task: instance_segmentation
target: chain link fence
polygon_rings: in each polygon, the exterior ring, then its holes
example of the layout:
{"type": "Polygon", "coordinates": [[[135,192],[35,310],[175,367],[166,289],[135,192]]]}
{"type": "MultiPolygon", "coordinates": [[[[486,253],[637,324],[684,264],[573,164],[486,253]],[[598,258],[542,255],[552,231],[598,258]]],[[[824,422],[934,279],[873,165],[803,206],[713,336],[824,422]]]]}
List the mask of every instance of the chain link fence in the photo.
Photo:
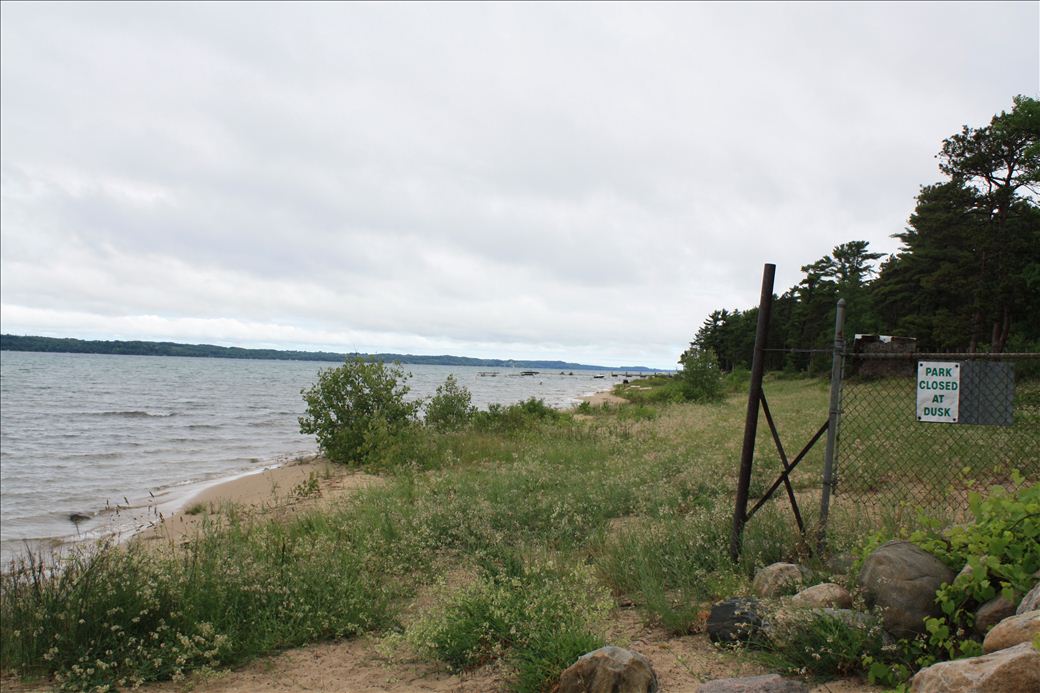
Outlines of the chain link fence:
{"type": "Polygon", "coordinates": [[[834,504],[866,526],[913,527],[922,515],[954,522],[966,518],[969,494],[998,484],[1008,489],[1040,480],[1040,354],[916,354],[910,345],[897,343],[876,344],[872,350],[846,353],[842,382],[840,422],[835,462],[834,504]]]}

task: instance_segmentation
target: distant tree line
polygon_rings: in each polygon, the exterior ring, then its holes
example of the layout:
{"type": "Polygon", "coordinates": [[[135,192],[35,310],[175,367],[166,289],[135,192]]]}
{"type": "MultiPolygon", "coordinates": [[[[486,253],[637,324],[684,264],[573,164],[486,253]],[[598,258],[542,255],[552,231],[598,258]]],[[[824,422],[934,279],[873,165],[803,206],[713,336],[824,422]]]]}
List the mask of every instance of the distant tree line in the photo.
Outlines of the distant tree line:
{"type": "MultiPolygon", "coordinates": [[[[937,157],[945,180],[922,187],[907,227],[894,235],[903,245],[895,254],[886,257],[869,249],[866,241],[850,241],[836,246],[830,254],[802,267],[803,280],[774,299],[767,347],[779,349],[825,348],[832,344],[835,306],[839,297],[847,301],[846,335],[879,333],[915,337],[922,351],[1034,351],[1040,348],[1040,207],[1036,198],[1040,185],[1040,101],[1021,96],[1015,98],[1012,110],[995,115],[987,127],[969,127],[945,140],[937,157]]],[[[690,349],[714,352],[721,369],[750,368],[758,311],[756,307],[745,310],[716,310],[709,315],[696,334],[690,349]]],[[[767,358],[767,368],[815,371],[829,366],[829,356],[802,352],[771,352],[767,358]]]]}
{"type": "Polygon", "coordinates": [[[201,344],[184,344],[169,342],[104,340],[88,340],[4,334],[0,336],[0,351],[15,351],[160,356],[277,360],[343,362],[346,358],[361,357],[370,361],[419,365],[472,366],[491,368],[509,368],[585,370],[604,370],[646,372],[654,370],[643,366],[627,366],[614,368],[552,360],[514,360],[486,359],[446,355],[420,355],[385,353],[373,354],[343,353],[264,349],[252,349],[201,344]]]}

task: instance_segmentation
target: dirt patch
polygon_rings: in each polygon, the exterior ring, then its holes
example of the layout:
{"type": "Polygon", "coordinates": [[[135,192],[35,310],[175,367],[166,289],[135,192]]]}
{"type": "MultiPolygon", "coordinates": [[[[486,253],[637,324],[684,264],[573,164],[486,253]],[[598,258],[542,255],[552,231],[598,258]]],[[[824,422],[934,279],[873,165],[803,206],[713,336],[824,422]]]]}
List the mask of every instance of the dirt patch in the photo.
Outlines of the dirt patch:
{"type": "Polygon", "coordinates": [[[142,690],[159,692],[202,691],[210,693],[294,693],[300,691],[317,691],[333,693],[376,693],[418,691],[474,693],[505,690],[506,682],[501,672],[491,666],[461,675],[454,675],[432,663],[394,658],[380,653],[377,640],[370,638],[319,644],[291,650],[259,660],[237,671],[194,676],[182,682],[174,682],[146,687],[142,690]]]}

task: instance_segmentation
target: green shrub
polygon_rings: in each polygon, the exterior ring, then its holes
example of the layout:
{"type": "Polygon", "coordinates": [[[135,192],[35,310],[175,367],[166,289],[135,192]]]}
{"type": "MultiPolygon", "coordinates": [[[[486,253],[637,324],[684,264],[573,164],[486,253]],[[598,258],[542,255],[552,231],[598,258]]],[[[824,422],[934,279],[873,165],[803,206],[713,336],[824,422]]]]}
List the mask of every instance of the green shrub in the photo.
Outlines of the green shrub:
{"type": "Polygon", "coordinates": [[[740,365],[735,365],[731,371],[724,376],[724,381],[726,389],[731,392],[747,392],[750,382],[750,370],[740,365]]]}
{"type": "MultiPolygon", "coordinates": [[[[1035,582],[1034,573],[1040,569],[1040,484],[1034,484],[1009,493],[1003,486],[993,486],[986,498],[975,492],[969,495],[969,506],[974,516],[974,522],[953,526],[944,531],[935,527],[915,533],[911,538],[915,543],[942,559],[956,572],[967,564],[972,569],[958,575],[953,583],[941,586],[936,599],[943,612],[941,617],[926,620],[930,643],[936,650],[935,655],[944,658],[981,654],[980,645],[965,635],[972,632],[975,608],[1000,594],[1011,600],[1019,599],[1035,582]]],[[[1016,471],[1011,474],[1015,486],[1023,484],[1024,478],[1016,471]]]]}
{"type": "MultiPolygon", "coordinates": [[[[942,559],[956,572],[968,564],[972,570],[958,575],[952,583],[941,586],[935,596],[943,615],[925,620],[927,635],[910,640],[902,640],[878,653],[865,653],[864,666],[870,682],[891,686],[901,685],[918,669],[936,662],[981,654],[981,644],[974,634],[974,613],[978,606],[999,594],[1016,600],[1035,583],[1033,575],[1040,567],[1040,484],[1023,486],[1024,478],[1016,471],[1011,474],[1013,484],[1021,488],[1014,493],[1000,486],[993,486],[986,497],[974,492],[970,495],[969,504],[974,517],[973,522],[946,527],[941,522],[925,521],[928,527],[911,535],[912,542],[942,559]]],[[[873,535],[863,551],[864,555],[884,539],[884,535],[873,535]]]]}
{"type": "Polygon", "coordinates": [[[360,357],[349,357],[341,367],[320,371],[317,384],[301,393],[307,405],[306,414],[298,419],[301,433],[315,435],[322,453],[334,462],[346,464],[364,464],[378,458],[381,452],[413,419],[419,406],[417,402],[406,402],[404,398],[410,389],[403,383],[407,376],[398,365],[389,366],[377,361],[368,361],[360,357]]]}
{"type": "Polygon", "coordinates": [[[545,404],[544,400],[532,397],[525,401],[505,406],[498,404],[490,404],[487,411],[478,411],[473,416],[473,424],[477,429],[487,432],[511,432],[520,430],[540,423],[557,421],[564,416],[560,412],[545,404]]]}
{"type": "Polygon", "coordinates": [[[869,663],[882,655],[882,630],[879,623],[866,619],[860,623],[812,610],[797,610],[787,613],[782,620],[774,625],[768,638],[762,638],[751,644],[763,649],[757,656],[771,666],[793,674],[823,676],[848,676],[864,673],[869,663]]]}
{"type": "Polygon", "coordinates": [[[547,690],[553,680],[580,655],[604,644],[600,632],[612,604],[608,594],[581,564],[571,570],[566,570],[545,559],[526,564],[515,556],[500,563],[486,562],[481,576],[467,586],[446,594],[439,607],[427,614],[405,634],[419,651],[443,662],[454,671],[469,669],[502,657],[516,666],[517,674],[513,690],[532,691],[547,690]]]}
{"type": "Polygon", "coordinates": [[[680,358],[679,363],[682,367],[678,375],[679,379],[682,384],[682,390],[685,400],[699,402],[710,402],[722,400],[723,394],[723,383],[722,378],[715,355],[709,351],[692,348],[684,352],[680,358]]]}
{"type": "Polygon", "coordinates": [[[575,663],[580,656],[601,647],[605,644],[603,638],[598,635],[582,630],[567,629],[534,634],[525,647],[518,649],[511,658],[517,672],[511,687],[516,693],[539,693],[553,690],[553,684],[557,683],[563,670],[575,663]]]}
{"type": "Polygon", "coordinates": [[[475,410],[471,403],[472,397],[468,389],[459,385],[457,381],[453,375],[449,375],[443,384],[437,387],[435,394],[426,405],[425,418],[426,424],[439,432],[455,431],[464,427],[470,420],[475,410]]]}
{"type": "Polygon", "coordinates": [[[602,576],[615,593],[625,595],[648,612],[650,616],[672,633],[686,634],[696,620],[702,601],[722,598],[743,588],[747,582],[728,556],[729,519],[715,506],[696,509],[689,514],[639,522],[627,527],[621,527],[604,536],[602,542],[596,549],[596,564],[602,576]]]}

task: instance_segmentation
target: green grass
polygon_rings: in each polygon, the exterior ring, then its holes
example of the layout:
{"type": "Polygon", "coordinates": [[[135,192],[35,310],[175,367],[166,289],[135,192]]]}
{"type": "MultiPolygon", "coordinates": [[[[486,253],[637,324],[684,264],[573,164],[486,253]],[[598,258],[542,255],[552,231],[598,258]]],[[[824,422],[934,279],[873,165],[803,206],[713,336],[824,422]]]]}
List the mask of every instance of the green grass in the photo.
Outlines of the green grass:
{"type": "MultiPolygon", "coordinates": [[[[673,403],[665,395],[640,395],[638,404],[590,409],[582,418],[558,413],[531,402],[481,413],[464,430],[440,433],[421,427],[410,427],[367,468],[384,475],[386,484],[357,492],[332,509],[298,514],[277,523],[224,512],[206,516],[201,537],[177,554],[163,555],[137,547],[100,547],[77,554],[56,570],[33,563],[5,576],[0,594],[0,666],[27,676],[50,677],[68,690],[170,678],[201,668],[232,666],[277,649],[329,638],[400,633],[428,657],[458,670],[497,659],[510,669],[515,690],[543,690],[580,654],[604,642],[604,614],[611,600],[636,603],[646,620],[683,634],[713,600],[747,591],[755,566],[779,560],[808,560],[782,490],[747,526],[742,561],[732,565],[727,552],[747,395],[736,390],[717,404],[673,403]],[[441,595],[437,606],[414,613],[415,596],[459,569],[474,579],[441,595]]],[[[768,379],[765,390],[790,458],[826,419],[828,387],[822,380],[768,379]]],[[[832,547],[855,548],[880,524],[839,493],[832,508],[832,547]]],[[[816,519],[823,441],[791,475],[810,528],[816,519]]],[[[781,468],[763,419],[757,445],[751,500],[765,490],[781,468]]],[[[669,392],[669,378],[636,380],[640,393],[669,392]]]]}

